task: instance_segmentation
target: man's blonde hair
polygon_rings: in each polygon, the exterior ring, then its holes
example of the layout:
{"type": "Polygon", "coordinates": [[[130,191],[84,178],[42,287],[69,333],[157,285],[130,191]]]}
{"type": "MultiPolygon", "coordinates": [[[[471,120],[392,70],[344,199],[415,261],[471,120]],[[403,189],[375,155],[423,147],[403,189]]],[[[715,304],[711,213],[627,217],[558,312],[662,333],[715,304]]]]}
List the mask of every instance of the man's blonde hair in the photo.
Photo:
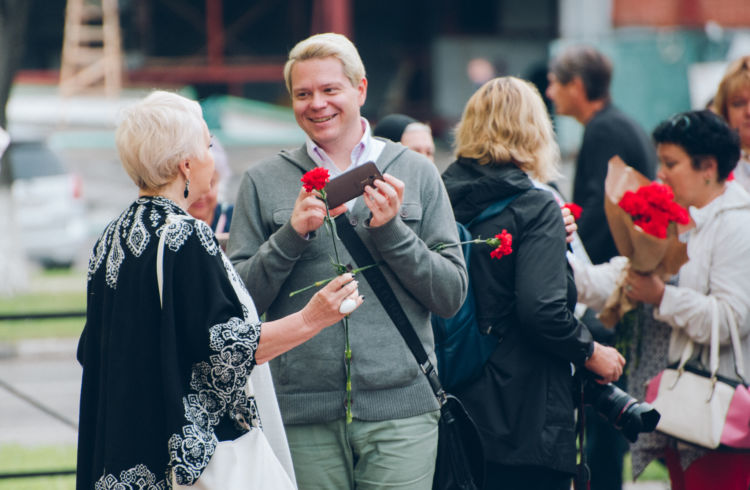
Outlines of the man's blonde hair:
{"type": "Polygon", "coordinates": [[[539,181],[546,182],[559,177],[559,148],[556,142],[550,119],[542,99],[536,87],[530,83],[514,77],[501,77],[488,81],[471,96],[464,110],[462,118],[455,130],[455,157],[476,159],[482,165],[490,163],[501,164],[513,163],[539,181]]]}
{"type": "Polygon", "coordinates": [[[180,161],[201,156],[208,150],[205,144],[205,126],[200,105],[196,102],[176,94],[162,91],[154,91],[144,99],[123,110],[120,123],[115,132],[116,145],[124,169],[139,188],[144,190],[157,191],[174,180],[177,176],[180,161]]]}
{"type": "Polygon", "coordinates": [[[351,83],[353,87],[357,87],[362,79],[365,78],[365,68],[356,48],[350,40],[341,34],[330,33],[314,35],[298,43],[290,52],[284,68],[284,77],[287,89],[291,95],[292,88],[291,73],[293,65],[297,62],[312,59],[334,57],[342,63],[344,73],[351,83]]]}

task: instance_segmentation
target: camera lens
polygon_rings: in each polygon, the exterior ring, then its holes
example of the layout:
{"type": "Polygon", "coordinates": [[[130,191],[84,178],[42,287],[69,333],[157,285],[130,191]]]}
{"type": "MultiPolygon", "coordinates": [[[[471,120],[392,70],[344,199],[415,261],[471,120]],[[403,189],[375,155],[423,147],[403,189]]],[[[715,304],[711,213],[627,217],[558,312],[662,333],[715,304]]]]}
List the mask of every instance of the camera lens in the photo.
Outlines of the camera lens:
{"type": "Polygon", "coordinates": [[[606,419],[616,428],[622,431],[623,435],[631,442],[635,442],[640,432],[650,432],[654,430],[660,418],[660,414],[650,404],[639,401],[613,384],[602,385],[588,380],[584,385],[584,402],[594,407],[596,411],[606,419]]]}

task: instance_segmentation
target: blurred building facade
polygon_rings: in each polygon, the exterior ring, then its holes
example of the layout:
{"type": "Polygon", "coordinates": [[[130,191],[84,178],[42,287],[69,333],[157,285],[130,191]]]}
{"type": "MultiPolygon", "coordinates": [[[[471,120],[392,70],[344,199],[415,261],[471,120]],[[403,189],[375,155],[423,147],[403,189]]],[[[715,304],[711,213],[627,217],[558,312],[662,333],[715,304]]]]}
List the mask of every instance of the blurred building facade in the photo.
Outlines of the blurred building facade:
{"type": "MultiPolygon", "coordinates": [[[[432,122],[437,136],[447,136],[471,93],[488,77],[510,74],[532,79],[544,90],[548,57],[568,43],[592,42],[614,60],[613,97],[622,108],[648,129],[671,113],[704,103],[693,86],[710,86],[707,73],[716,73],[727,59],[745,51],[750,30],[750,10],[744,0],[491,0],[288,0],[119,0],[125,85],[191,85],[200,99],[215,94],[228,94],[274,103],[289,104],[280,74],[287,51],[297,42],[312,33],[333,30],[349,34],[361,52],[370,81],[364,115],[374,120],[390,112],[404,112],[432,122]]],[[[66,0],[30,0],[34,5],[20,80],[54,80],[59,70],[66,0]]],[[[561,119],[558,124],[563,150],[576,148],[578,130],[572,122],[561,119]]]]}

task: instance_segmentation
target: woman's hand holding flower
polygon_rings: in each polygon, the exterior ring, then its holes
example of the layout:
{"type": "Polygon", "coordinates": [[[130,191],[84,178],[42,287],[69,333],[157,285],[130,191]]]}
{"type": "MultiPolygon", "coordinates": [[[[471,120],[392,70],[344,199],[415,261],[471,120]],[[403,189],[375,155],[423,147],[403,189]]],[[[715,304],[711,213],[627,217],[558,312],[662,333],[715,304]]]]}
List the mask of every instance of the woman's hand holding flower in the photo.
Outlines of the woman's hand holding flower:
{"type": "Polygon", "coordinates": [[[660,305],[664,293],[665,287],[664,281],[657,274],[642,274],[630,269],[626,277],[624,285],[625,294],[629,299],[655,305],[660,305]]]}
{"type": "Polygon", "coordinates": [[[398,215],[403,202],[404,188],[404,182],[386,173],[383,176],[383,180],[375,180],[374,185],[365,187],[364,200],[373,215],[370,221],[370,227],[378,227],[385,224],[398,215]]]}
{"type": "Polygon", "coordinates": [[[574,238],[574,234],[577,230],[576,217],[569,206],[570,205],[576,206],[574,205],[576,204],[568,203],[568,205],[561,207],[561,210],[565,226],[566,236],[566,242],[571,243],[574,238]]]}
{"type": "Polygon", "coordinates": [[[346,316],[339,311],[341,304],[345,299],[352,299],[356,305],[355,309],[361,305],[363,301],[363,297],[358,294],[358,283],[353,278],[352,274],[347,273],[338,276],[315,294],[301,311],[302,317],[306,325],[316,330],[320,330],[341,320],[346,316]]]}

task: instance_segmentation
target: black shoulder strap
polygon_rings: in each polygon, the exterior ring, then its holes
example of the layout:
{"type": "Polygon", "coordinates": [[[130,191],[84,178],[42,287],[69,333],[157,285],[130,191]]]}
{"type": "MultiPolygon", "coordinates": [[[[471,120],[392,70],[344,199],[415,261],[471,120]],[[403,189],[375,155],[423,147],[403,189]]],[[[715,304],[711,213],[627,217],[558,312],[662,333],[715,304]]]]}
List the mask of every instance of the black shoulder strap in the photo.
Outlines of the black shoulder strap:
{"type": "MultiPolygon", "coordinates": [[[[362,272],[383,307],[398,330],[417,361],[421,369],[427,377],[435,395],[442,407],[445,400],[446,394],[442,387],[435,369],[429,360],[428,356],[411,323],[379,267],[372,267],[362,272]]],[[[362,267],[376,263],[368,249],[349,222],[345,213],[336,217],[336,227],[339,237],[358,266],[362,267]]]]}

